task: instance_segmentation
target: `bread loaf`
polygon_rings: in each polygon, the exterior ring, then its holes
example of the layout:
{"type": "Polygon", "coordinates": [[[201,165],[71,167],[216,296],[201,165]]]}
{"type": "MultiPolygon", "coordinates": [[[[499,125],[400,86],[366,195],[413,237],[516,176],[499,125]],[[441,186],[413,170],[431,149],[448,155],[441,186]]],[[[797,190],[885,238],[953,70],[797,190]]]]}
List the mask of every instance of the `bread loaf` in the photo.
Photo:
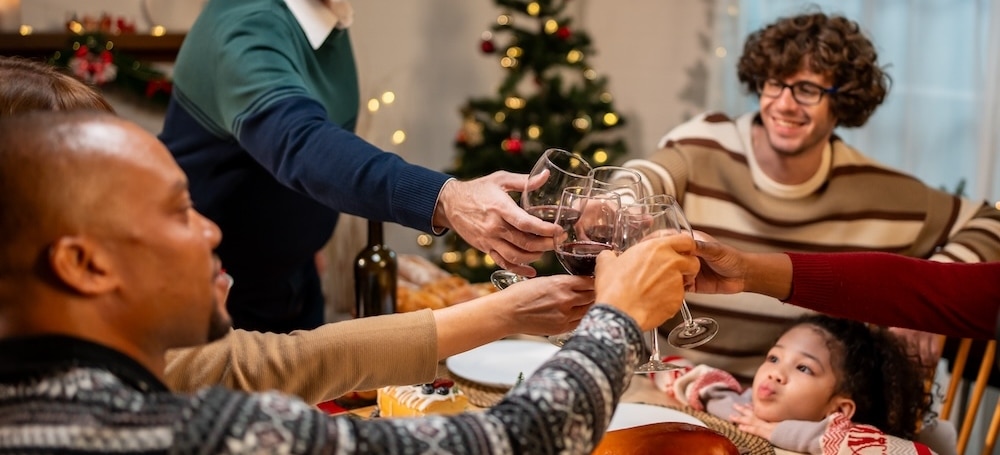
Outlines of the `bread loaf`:
{"type": "Polygon", "coordinates": [[[397,283],[397,312],[407,312],[425,309],[439,309],[486,295],[496,290],[490,283],[471,284],[462,277],[452,275],[424,258],[413,255],[399,255],[399,277],[397,283]]]}
{"type": "Polygon", "coordinates": [[[608,432],[592,453],[596,455],[629,455],[652,454],[685,455],[739,455],[739,450],[728,438],[710,429],[690,424],[670,422],[671,423],[657,423],[608,432]]]}

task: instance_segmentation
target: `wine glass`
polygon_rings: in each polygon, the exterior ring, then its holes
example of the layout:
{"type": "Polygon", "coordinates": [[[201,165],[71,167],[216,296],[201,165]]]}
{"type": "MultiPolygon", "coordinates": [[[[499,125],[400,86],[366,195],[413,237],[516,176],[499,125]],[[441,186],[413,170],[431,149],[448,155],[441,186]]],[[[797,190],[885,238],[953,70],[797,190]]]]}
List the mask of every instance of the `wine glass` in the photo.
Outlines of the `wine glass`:
{"type": "MultiPolygon", "coordinates": [[[[525,189],[521,195],[521,207],[530,214],[545,221],[553,222],[563,189],[576,186],[589,188],[591,166],[581,157],[571,152],[556,148],[549,148],[540,156],[529,173],[529,180],[541,174],[547,175],[545,182],[539,187],[532,190],[525,189]]],[[[527,278],[503,269],[492,272],[491,281],[497,289],[503,289],[512,284],[527,278]]]]}
{"type": "MultiPolygon", "coordinates": [[[[557,258],[567,272],[573,275],[582,275],[593,276],[597,257],[602,251],[609,250],[617,251],[617,225],[619,217],[618,213],[621,207],[619,193],[610,190],[584,187],[570,187],[565,189],[557,209],[554,222],[563,228],[563,233],[554,237],[554,249],[557,258]]],[[[573,332],[571,331],[549,337],[550,342],[558,346],[563,346],[573,332]]]]}
{"type": "MultiPolygon", "coordinates": [[[[626,206],[621,210],[618,234],[618,247],[624,250],[639,243],[648,235],[656,231],[663,230],[669,232],[692,235],[692,230],[675,198],[668,195],[655,195],[640,199],[638,203],[626,206]]],[[[711,340],[718,332],[718,323],[713,319],[705,317],[693,318],[685,301],[682,300],[680,311],[684,321],[668,334],[668,343],[679,348],[694,348],[711,340]]],[[[636,373],[646,373],[680,368],[674,365],[662,362],[660,358],[657,329],[653,329],[650,334],[651,338],[651,354],[649,360],[637,368],[636,373]]]]}
{"type": "Polygon", "coordinates": [[[627,205],[637,202],[645,196],[645,190],[643,185],[641,176],[637,171],[623,167],[613,166],[599,166],[591,169],[589,173],[591,180],[592,188],[599,188],[612,190],[620,194],[622,206],[627,205]]]}

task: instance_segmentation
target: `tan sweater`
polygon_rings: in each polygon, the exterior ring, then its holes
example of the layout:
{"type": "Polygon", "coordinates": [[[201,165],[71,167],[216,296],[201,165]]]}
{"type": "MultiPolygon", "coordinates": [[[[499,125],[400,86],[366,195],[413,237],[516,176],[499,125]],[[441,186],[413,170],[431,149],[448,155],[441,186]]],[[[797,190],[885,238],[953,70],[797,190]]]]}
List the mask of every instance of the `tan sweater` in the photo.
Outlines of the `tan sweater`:
{"type": "Polygon", "coordinates": [[[202,346],[169,351],[167,355],[166,382],[173,391],[190,392],[206,386],[219,384],[236,389],[251,391],[276,390],[296,395],[313,404],[333,399],[353,390],[369,390],[387,385],[414,384],[433,380],[437,371],[437,339],[434,318],[430,309],[416,312],[350,320],[325,325],[313,330],[280,334],[235,330],[223,339],[202,346]]]}

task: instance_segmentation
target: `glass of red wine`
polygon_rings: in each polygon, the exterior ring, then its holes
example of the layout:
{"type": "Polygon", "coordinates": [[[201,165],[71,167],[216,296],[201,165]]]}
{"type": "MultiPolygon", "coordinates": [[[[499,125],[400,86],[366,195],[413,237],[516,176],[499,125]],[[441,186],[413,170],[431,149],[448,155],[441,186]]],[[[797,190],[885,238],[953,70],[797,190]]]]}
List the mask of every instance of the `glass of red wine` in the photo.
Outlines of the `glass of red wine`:
{"type": "MultiPolygon", "coordinates": [[[[557,258],[566,271],[573,275],[594,276],[597,256],[605,250],[618,251],[616,230],[618,226],[618,213],[621,207],[620,196],[617,192],[605,189],[581,187],[570,187],[565,189],[557,209],[554,223],[562,227],[563,233],[554,237],[554,249],[557,258]]],[[[564,345],[573,332],[568,332],[548,337],[550,341],[558,346],[564,345]]]]}
{"type": "MultiPolygon", "coordinates": [[[[538,159],[529,173],[529,180],[539,175],[547,175],[545,181],[540,187],[530,190],[526,187],[521,196],[521,207],[530,214],[545,221],[553,222],[563,190],[568,187],[589,187],[591,165],[577,154],[562,149],[549,148],[538,159]]],[[[507,270],[496,270],[491,276],[491,280],[495,287],[502,290],[511,284],[528,279],[507,270]]]]}
{"type": "MultiPolygon", "coordinates": [[[[617,231],[617,242],[622,251],[639,243],[647,236],[658,231],[683,235],[692,235],[692,230],[675,198],[668,195],[656,195],[643,198],[636,203],[623,207],[620,214],[620,225],[617,231]]],[[[672,330],[668,336],[668,343],[679,348],[694,348],[710,341],[718,332],[718,323],[713,319],[705,317],[693,318],[685,301],[682,301],[680,311],[684,321],[672,330]]],[[[657,330],[653,329],[650,333],[651,341],[650,345],[651,353],[649,360],[637,368],[636,373],[647,373],[682,368],[675,365],[663,362],[660,355],[657,330]]]]}

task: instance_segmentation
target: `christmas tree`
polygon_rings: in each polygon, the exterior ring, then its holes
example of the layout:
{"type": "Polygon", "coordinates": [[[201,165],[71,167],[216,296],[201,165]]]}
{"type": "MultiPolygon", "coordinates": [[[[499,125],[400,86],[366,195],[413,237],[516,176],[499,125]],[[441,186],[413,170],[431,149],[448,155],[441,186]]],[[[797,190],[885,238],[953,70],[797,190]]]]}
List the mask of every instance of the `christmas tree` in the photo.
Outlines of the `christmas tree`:
{"type": "MultiPolygon", "coordinates": [[[[506,74],[494,96],[470,99],[461,110],[462,124],[455,141],[458,152],[454,166],[448,172],[462,179],[475,178],[500,170],[527,174],[544,150],[551,147],[563,148],[578,154],[594,166],[613,164],[626,153],[626,144],[615,132],[626,123],[613,107],[613,98],[606,88],[608,80],[589,65],[588,57],[595,55],[591,40],[585,32],[573,28],[571,19],[565,11],[571,0],[493,0],[504,10],[490,30],[483,33],[479,45],[483,53],[495,59],[506,74]]],[[[445,239],[447,251],[442,255],[443,267],[474,282],[487,281],[495,265],[489,257],[471,248],[454,234],[445,239]]],[[[540,274],[565,273],[550,253],[534,264],[540,274]]]]}

